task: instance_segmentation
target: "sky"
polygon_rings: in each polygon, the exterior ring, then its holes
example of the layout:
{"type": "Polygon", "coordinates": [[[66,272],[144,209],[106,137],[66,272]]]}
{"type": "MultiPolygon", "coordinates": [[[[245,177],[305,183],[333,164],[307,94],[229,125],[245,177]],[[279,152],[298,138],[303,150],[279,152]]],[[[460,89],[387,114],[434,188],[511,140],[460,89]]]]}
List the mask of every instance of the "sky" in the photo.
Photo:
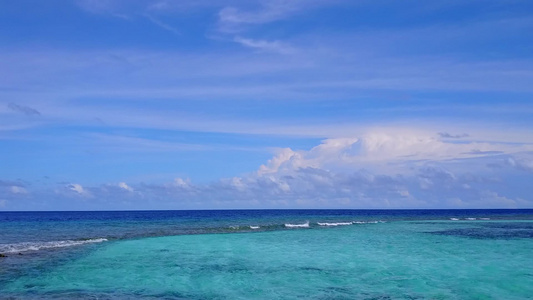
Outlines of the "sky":
{"type": "Polygon", "coordinates": [[[362,209],[497,208],[533,208],[533,2],[528,0],[436,0],[430,1],[398,0],[175,0],[0,0],[0,210],[93,210],[331,208],[362,209]]]}

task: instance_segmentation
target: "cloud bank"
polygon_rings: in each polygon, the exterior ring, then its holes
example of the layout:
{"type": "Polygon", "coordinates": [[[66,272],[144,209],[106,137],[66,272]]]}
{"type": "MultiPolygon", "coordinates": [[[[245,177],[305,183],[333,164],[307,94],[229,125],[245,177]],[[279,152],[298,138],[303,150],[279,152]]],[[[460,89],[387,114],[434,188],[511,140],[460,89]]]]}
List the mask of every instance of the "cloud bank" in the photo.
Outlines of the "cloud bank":
{"type": "Polygon", "coordinates": [[[87,186],[75,183],[69,184],[56,191],[32,191],[28,194],[19,183],[3,181],[1,188],[10,191],[10,197],[5,200],[4,207],[16,208],[16,201],[34,201],[45,196],[57,198],[63,209],[82,201],[86,210],[101,207],[131,209],[271,208],[503,208],[521,208],[533,206],[529,188],[514,190],[510,177],[519,176],[528,180],[533,179],[533,149],[531,144],[512,145],[472,141],[456,143],[438,133],[426,136],[418,131],[403,130],[403,134],[371,131],[359,137],[326,139],[320,144],[308,150],[279,149],[273,157],[254,172],[241,176],[221,179],[210,183],[196,184],[187,179],[177,178],[168,183],[122,183],[87,186]],[[482,153],[473,153],[472,149],[485,149],[482,153]]]}

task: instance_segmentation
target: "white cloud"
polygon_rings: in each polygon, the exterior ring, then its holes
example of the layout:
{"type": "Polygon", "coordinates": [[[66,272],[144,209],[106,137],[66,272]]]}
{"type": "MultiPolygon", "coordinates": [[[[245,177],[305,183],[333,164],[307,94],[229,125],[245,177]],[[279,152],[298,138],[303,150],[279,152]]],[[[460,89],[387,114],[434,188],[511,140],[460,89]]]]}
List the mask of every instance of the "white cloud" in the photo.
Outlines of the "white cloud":
{"type": "MultiPolygon", "coordinates": [[[[266,5],[255,11],[244,11],[234,7],[226,7],[219,11],[219,20],[222,31],[235,31],[239,29],[241,24],[259,24],[268,23],[283,18],[296,8],[290,1],[286,1],[281,5],[266,5]]],[[[265,3],[275,4],[274,1],[269,1],[265,3]]],[[[282,2],[276,1],[278,3],[282,2]]]]}
{"type": "Polygon", "coordinates": [[[526,171],[533,171],[533,155],[529,154],[531,155],[526,156],[524,155],[516,157],[510,157],[507,159],[507,163],[511,166],[526,171]]]}
{"type": "Polygon", "coordinates": [[[159,11],[164,10],[168,10],[171,6],[171,4],[167,1],[156,1],[148,6],[148,9],[151,10],[159,11]]]}
{"type": "Polygon", "coordinates": [[[512,150],[525,150],[518,148],[514,149],[498,144],[486,146],[498,149],[496,153],[487,150],[483,155],[464,152],[473,147],[480,147],[479,143],[474,141],[458,144],[448,141],[435,133],[433,137],[412,133],[393,138],[389,136],[368,134],[358,138],[329,139],[309,150],[280,149],[278,153],[255,173],[240,177],[227,178],[211,184],[197,185],[179,179],[171,186],[152,186],[151,193],[166,195],[179,199],[182,205],[205,205],[209,207],[239,208],[262,207],[288,207],[403,208],[506,208],[527,207],[533,204],[522,197],[507,196],[501,185],[494,185],[495,180],[504,181],[508,179],[498,173],[485,174],[485,161],[497,161],[512,154],[512,150]],[[381,164],[387,166],[393,163],[403,163],[403,167],[388,169],[374,166],[381,164]],[[184,192],[193,189],[194,194],[184,192]],[[173,186],[186,188],[177,190],[173,186]]]}
{"type": "Polygon", "coordinates": [[[300,160],[300,156],[301,155],[289,148],[285,148],[279,150],[276,156],[269,160],[266,165],[261,165],[257,173],[260,175],[277,172],[281,166],[283,164],[294,159],[296,160],[300,160]]]}
{"type": "Polygon", "coordinates": [[[288,17],[296,13],[321,6],[322,5],[328,5],[332,3],[332,1],[315,0],[294,0],[290,1],[280,0],[264,0],[262,1],[249,1],[245,4],[255,4],[255,9],[244,9],[233,6],[227,6],[220,10],[218,16],[219,16],[220,30],[232,32],[242,30],[242,25],[255,25],[268,23],[280,20],[288,17]]]}
{"type": "Polygon", "coordinates": [[[249,48],[256,49],[259,51],[273,52],[283,54],[291,54],[295,52],[294,48],[282,42],[278,41],[274,41],[256,40],[240,37],[234,37],[234,41],[244,46],[249,48]]]}
{"type": "MultiPolygon", "coordinates": [[[[221,179],[212,183],[196,184],[185,178],[176,178],[170,183],[136,184],[134,189],[123,181],[117,184],[86,187],[74,183],[67,186],[69,193],[63,191],[60,196],[67,200],[75,195],[91,196],[94,201],[82,205],[112,206],[133,209],[155,208],[162,209],[231,208],[437,208],[498,208],[529,207],[533,204],[528,198],[531,191],[528,186],[519,190],[507,188],[517,175],[526,180],[531,174],[528,168],[533,151],[528,143],[507,143],[479,141],[476,133],[470,132],[458,142],[453,138],[442,137],[438,131],[429,132],[424,130],[405,128],[374,129],[363,132],[354,138],[330,138],[309,149],[299,149],[283,148],[256,171],[242,176],[221,179]]],[[[5,181],[4,188],[12,189],[13,183],[5,181]]],[[[30,198],[39,196],[33,192],[24,197],[30,198]]]]}
{"type": "Polygon", "coordinates": [[[76,193],[80,195],[86,196],[90,195],[89,192],[84,189],[80,184],[72,183],[67,186],[68,189],[75,192],[76,193]]]}
{"type": "MultiPolygon", "coordinates": [[[[473,156],[457,160],[431,160],[417,161],[413,164],[406,162],[403,168],[391,170],[372,166],[383,162],[375,160],[365,164],[363,158],[357,163],[352,163],[359,152],[351,152],[353,145],[362,139],[330,139],[309,150],[299,150],[283,149],[266,164],[260,167],[258,171],[243,176],[221,179],[212,183],[194,184],[189,179],[177,178],[167,184],[136,184],[135,193],[123,193],[134,190],[125,183],[84,188],[78,184],[71,184],[66,187],[78,195],[92,194],[94,201],[82,203],[99,207],[112,207],[122,209],[147,209],[252,208],[474,208],[518,208],[531,207],[533,203],[530,199],[531,190],[528,186],[521,190],[508,190],[507,185],[518,174],[527,181],[523,171],[510,164],[502,164],[499,169],[491,170],[484,167],[487,162],[496,162],[514,157],[508,154],[473,156]]],[[[406,160],[403,156],[384,155],[385,165],[396,160],[406,160]]],[[[62,200],[66,204],[73,193],[61,193],[62,200]]],[[[31,192],[28,197],[40,197],[31,192]]]]}
{"type": "Polygon", "coordinates": [[[172,185],[179,188],[187,190],[191,189],[191,184],[189,179],[175,178],[173,183],[172,185]]]}
{"type": "Polygon", "coordinates": [[[11,186],[11,188],[10,189],[13,194],[26,194],[28,193],[26,189],[20,186],[11,186]]]}
{"type": "Polygon", "coordinates": [[[120,182],[118,185],[120,188],[129,192],[133,192],[134,190],[124,182],[120,182]]]}
{"type": "MultiPolygon", "coordinates": [[[[307,151],[294,151],[290,149],[283,149],[265,165],[260,166],[258,173],[263,174],[271,173],[286,169],[295,169],[308,167],[329,169],[370,168],[378,166],[400,164],[423,161],[440,161],[487,157],[496,155],[511,154],[529,151],[533,151],[533,144],[520,144],[492,143],[470,140],[459,143],[445,139],[436,134],[406,129],[393,129],[388,131],[371,131],[356,138],[336,138],[324,140],[321,144],[307,151]]],[[[522,160],[521,166],[527,166],[526,160],[522,160]]],[[[516,165],[515,161],[510,158],[512,163],[516,165]]],[[[392,170],[397,171],[393,166],[392,170]]]]}

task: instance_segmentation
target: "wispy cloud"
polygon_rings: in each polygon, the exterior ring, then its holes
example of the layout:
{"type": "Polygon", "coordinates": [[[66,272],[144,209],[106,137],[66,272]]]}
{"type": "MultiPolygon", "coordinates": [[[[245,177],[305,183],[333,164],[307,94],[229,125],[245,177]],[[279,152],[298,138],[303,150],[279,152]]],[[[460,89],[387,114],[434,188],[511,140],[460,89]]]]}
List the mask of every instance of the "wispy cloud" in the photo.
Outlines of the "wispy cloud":
{"type": "Polygon", "coordinates": [[[227,6],[220,10],[218,14],[219,18],[219,30],[226,32],[234,32],[242,30],[243,26],[255,24],[255,25],[269,23],[286,18],[296,13],[307,9],[314,8],[318,6],[331,4],[331,1],[320,1],[314,0],[308,1],[294,0],[296,1],[273,0],[268,0],[253,2],[255,5],[255,9],[245,9],[232,6],[227,6]]]}
{"type": "Polygon", "coordinates": [[[103,151],[117,151],[122,153],[129,152],[165,152],[188,151],[200,151],[210,149],[207,145],[180,143],[132,136],[122,135],[100,134],[88,134],[87,141],[90,141],[92,145],[103,151]]]}
{"type": "Polygon", "coordinates": [[[168,31],[173,33],[177,35],[178,35],[182,34],[179,31],[179,30],[172,26],[148,14],[144,14],[145,17],[151,22],[161,28],[168,31]]]}
{"type": "Polygon", "coordinates": [[[118,18],[126,20],[131,20],[130,9],[137,6],[142,5],[143,1],[139,1],[135,0],[134,1],[112,0],[76,0],[77,5],[82,9],[88,12],[98,14],[106,14],[118,18]]]}
{"type": "Polygon", "coordinates": [[[84,188],[79,184],[73,183],[68,185],[67,188],[79,194],[85,194],[86,192],[84,188]]]}
{"type": "Polygon", "coordinates": [[[55,191],[56,194],[61,195],[67,198],[80,197],[81,199],[92,198],[94,197],[93,193],[91,193],[90,188],[88,189],[82,186],[81,184],[77,183],[71,183],[61,187],[55,191]]]}
{"type": "Polygon", "coordinates": [[[41,114],[40,112],[35,109],[31,108],[31,107],[20,105],[13,103],[9,103],[7,106],[10,110],[24,114],[28,116],[40,116],[41,114]]]}
{"type": "Polygon", "coordinates": [[[238,36],[234,38],[234,41],[246,47],[258,50],[259,51],[273,52],[283,54],[291,54],[295,52],[294,48],[286,44],[279,41],[273,41],[257,40],[245,38],[238,36]]]}
{"type": "Polygon", "coordinates": [[[469,135],[465,133],[461,134],[452,134],[445,132],[439,132],[438,135],[443,138],[449,138],[458,139],[462,138],[469,137],[469,135]]]}
{"type": "Polygon", "coordinates": [[[506,164],[513,167],[524,171],[533,172],[533,153],[526,153],[528,154],[523,154],[516,156],[510,157],[505,160],[506,164]]]}
{"type": "Polygon", "coordinates": [[[236,8],[232,7],[227,7],[223,9],[219,12],[219,18],[223,30],[235,30],[235,27],[242,24],[259,24],[264,23],[271,22],[280,18],[286,15],[291,10],[289,5],[281,5],[279,6],[271,6],[265,9],[260,10],[256,12],[244,12],[236,8]]]}

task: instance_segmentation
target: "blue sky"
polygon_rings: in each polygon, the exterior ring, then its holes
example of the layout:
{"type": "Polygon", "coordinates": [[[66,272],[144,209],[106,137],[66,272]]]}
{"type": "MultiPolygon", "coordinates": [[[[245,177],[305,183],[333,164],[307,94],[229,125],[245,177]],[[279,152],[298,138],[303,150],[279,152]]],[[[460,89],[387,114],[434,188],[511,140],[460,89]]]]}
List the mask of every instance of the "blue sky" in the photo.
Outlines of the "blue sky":
{"type": "Polygon", "coordinates": [[[532,208],[533,204],[533,7],[532,1],[390,1],[297,0],[229,1],[100,0],[0,1],[0,210],[218,209],[235,208],[532,208]]]}

